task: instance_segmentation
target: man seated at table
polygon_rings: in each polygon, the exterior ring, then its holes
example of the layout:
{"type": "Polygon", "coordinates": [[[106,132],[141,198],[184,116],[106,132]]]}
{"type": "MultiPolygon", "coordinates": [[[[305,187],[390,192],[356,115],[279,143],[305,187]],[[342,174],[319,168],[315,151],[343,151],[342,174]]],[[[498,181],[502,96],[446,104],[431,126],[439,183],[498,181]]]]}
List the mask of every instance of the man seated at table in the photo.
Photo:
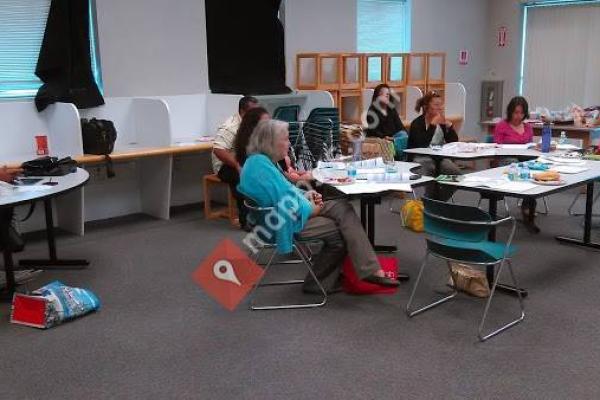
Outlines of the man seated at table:
{"type": "Polygon", "coordinates": [[[251,96],[245,96],[239,101],[238,112],[229,118],[219,127],[213,144],[212,161],[213,169],[221,181],[228,183],[237,202],[239,222],[242,229],[246,228],[246,212],[243,203],[243,199],[238,192],[237,189],[241,167],[236,158],[234,152],[234,144],[236,135],[241,123],[242,119],[246,112],[259,106],[258,100],[251,96]]]}

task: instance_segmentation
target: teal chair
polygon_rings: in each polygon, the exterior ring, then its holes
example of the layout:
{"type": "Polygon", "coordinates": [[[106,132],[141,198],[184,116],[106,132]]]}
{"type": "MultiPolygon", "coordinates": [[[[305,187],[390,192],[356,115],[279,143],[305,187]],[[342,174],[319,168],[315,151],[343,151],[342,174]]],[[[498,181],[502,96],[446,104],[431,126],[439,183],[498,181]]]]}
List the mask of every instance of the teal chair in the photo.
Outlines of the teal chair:
{"type": "Polygon", "coordinates": [[[273,113],[273,119],[275,119],[287,122],[298,122],[299,119],[300,107],[299,105],[288,105],[284,106],[277,107],[273,113]]]}
{"type": "Polygon", "coordinates": [[[275,232],[269,229],[269,224],[265,222],[268,216],[272,222],[270,215],[276,215],[274,207],[259,207],[256,202],[246,197],[245,205],[248,209],[248,221],[253,229],[245,241],[249,239],[255,249],[254,260],[257,264],[259,260],[266,251],[270,251],[270,255],[267,262],[264,267],[264,273],[253,289],[250,295],[250,310],[267,310],[288,309],[311,308],[320,307],[326,304],[327,300],[327,294],[312,268],[312,256],[310,248],[313,245],[321,245],[322,242],[314,239],[305,240],[295,236],[293,243],[293,253],[298,259],[275,263],[277,255],[276,248],[275,232]],[[273,265],[284,264],[301,264],[306,267],[309,276],[313,279],[317,286],[320,296],[320,301],[306,303],[302,303],[266,305],[256,305],[255,297],[259,288],[270,286],[278,286],[297,285],[306,283],[304,279],[295,279],[279,281],[273,281],[265,282],[265,278],[270,275],[269,271],[273,265]]]}
{"type": "Polygon", "coordinates": [[[513,216],[493,221],[488,213],[475,207],[452,204],[431,199],[423,198],[424,206],[424,218],[427,248],[426,254],[413,288],[406,310],[410,318],[454,298],[457,294],[456,289],[448,296],[415,310],[412,307],[414,298],[429,258],[433,256],[444,260],[451,273],[451,262],[462,263],[477,266],[493,266],[497,269],[479,326],[478,334],[479,340],[484,341],[523,321],[525,315],[523,301],[521,293],[517,291],[520,313],[519,317],[487,334],[483,334],[486,319],[502,270],[507,266],[514,286],[518,287],[510,258],[515,252],[512,242],[516,228],[516,222],[513,216]],[[488,241],[488,232],[498,226],[506,223],[513,224],[507,243],[488,241]]]}
{"type": "Polygon", "coordinates": [[[394,135],[393,139],[395,152],[395,159],[401,161],[405,161],[405,157],[404,150],[406,150],[408,146],[408,135],[406,131],[400,131],[394,135]]]}

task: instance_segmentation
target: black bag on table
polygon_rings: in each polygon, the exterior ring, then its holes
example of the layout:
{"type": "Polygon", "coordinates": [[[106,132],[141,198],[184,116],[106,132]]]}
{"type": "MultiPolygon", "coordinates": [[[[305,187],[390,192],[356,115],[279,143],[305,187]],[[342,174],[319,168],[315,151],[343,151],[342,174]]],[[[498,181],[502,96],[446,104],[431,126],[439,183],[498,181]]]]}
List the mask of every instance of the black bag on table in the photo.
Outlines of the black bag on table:
{"type": "Polygon", "coordinates": [[[115,176],[111,160],[109,155],[113,152],[115,143],[117,138],[117,132],[113,122],[109,120],[105,120],[93,118],[89,120],[85,119],[81,119],[83,149],[85,154],[104,155],[106,160],[107,176],[110,178],[115,176]]]}
{"type": "Polygon", "coordinates": [[[69,157],[61,158],[45,156],[40,158],[24,162],[21,167],[25,176],[63,176],[77,171],[77,162],[69,157]]]}

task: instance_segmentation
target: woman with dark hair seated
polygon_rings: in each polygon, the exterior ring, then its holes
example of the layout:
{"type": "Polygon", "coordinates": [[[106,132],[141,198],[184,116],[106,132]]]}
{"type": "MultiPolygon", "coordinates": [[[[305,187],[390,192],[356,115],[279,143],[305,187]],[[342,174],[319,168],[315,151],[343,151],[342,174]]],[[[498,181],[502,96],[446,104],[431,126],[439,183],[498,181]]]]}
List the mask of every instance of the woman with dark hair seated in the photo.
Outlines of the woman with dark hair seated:
{"type": "Polygon", "coordinates": [[[395,134],[406,130],[394,106],[393,95],[390,87],[386,84],[379,84],[374,90],[371,104],[367,112],[367,123],[366,136],[382,138],[392,141],[395,134]]]}
{"type": "MultiPolygon", "coordinates": [[[[304,239],[320,239],[324,244],[314,263],[314,271],[319,281],[327,280],[325,288],[328,292],[335,291],[339,281],[342,262],[347,254],[351,259],[357,274],[362,280],[385,286],[397,286],[398,282],[385,276],[374,251],[351,204],[344,200],[323,201],[322,196],[314,191],[302,191],[285,178],[281,172],[278,162],[287,156],[290,144],[289,139],[288,124],[281,121],[272,120],[260,122],[250,138],[248,146],[248,157],[242,169],[239,191],[262,207],[274,207],[276,214],[277,229],[272,229],[279,254],[291,253],[294,235],[298,235],[304,239]]],[[[305,281],[304,290],[310,292],[315,290],[316,284],[311,278],[305,281]]]]}
{"type": "MultiPolygon", "coordinates": [[[[432,146],[441,146],[447,143],[458,142],[458,136],[452,126],[451,121],[447,120],[444,115],[444,108],[441,96],[437,92],[430,91],[417,101],[415,109],[417,112],[421,112],[421,115],[411,122],[408,140],[408,148],[424,148],[432,146]]],[[[421,155],[415,155],[411,160],[421,165],[421,174],[435,177],[441,174],[450,175],[460,175],[461,172],[458,166],[452,161],[448,159],[442,159],[436,164],[432,157],[421,155]]],[[[446,200],[451,197],[454,190],[445,187],[436,191],[435,187],[433,192],[427,195],[442,200],[446,200]]]]}
{"type": "MultiPolygon", "coordinates": [[[[506,118],[498,123],[495,127],[494,134],[494,142],[500,144],[524,144],[531,143],[533,139],[533,130],[530,124],[524,122],[529,116],[528,103],[524,97],[518,96],[511,99],[507,107],[506,118]]],[[[521,207],[523,221],[528,230],[533,233],[539,233],[540,230],[535,223],[535,212],[537,205],[536,200],[528,198],[523,200],[521,207]]],[[[507,165],[520,161],[516,158],[506,158],[500,161],[502,165],[507,165]]]]}

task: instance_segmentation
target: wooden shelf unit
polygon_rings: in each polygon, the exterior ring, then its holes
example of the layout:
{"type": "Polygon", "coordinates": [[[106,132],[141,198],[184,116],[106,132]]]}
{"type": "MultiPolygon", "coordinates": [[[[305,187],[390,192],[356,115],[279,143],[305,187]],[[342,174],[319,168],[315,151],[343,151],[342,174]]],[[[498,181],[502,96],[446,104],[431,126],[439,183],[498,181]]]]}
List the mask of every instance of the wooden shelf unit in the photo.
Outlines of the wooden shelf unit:
{"type": "Polygon", "coordinates": [[[424,93],[430,90],[438,91],[444,98],[446,54],[440,52],[424,53],[301,53],[296,55],[296,89],[301,90],[323,90],[328,91],[332,94],[336,107],[340,108],[341,122],[360,123],[362,117],[357,117],[357,109],[362,115],[363,109],[360,92],[365,89],[373,89],[378,85],[384,83],[390,86],[399,96],[400,102],[397,107],[401,117],[405,118],[407,109],[406,98],[406,86],[417,86],[424,93]],[[369,75],[373,76],[373,68],[379,69],[375,75],[378,79],[369,80],[369,75]]]}

